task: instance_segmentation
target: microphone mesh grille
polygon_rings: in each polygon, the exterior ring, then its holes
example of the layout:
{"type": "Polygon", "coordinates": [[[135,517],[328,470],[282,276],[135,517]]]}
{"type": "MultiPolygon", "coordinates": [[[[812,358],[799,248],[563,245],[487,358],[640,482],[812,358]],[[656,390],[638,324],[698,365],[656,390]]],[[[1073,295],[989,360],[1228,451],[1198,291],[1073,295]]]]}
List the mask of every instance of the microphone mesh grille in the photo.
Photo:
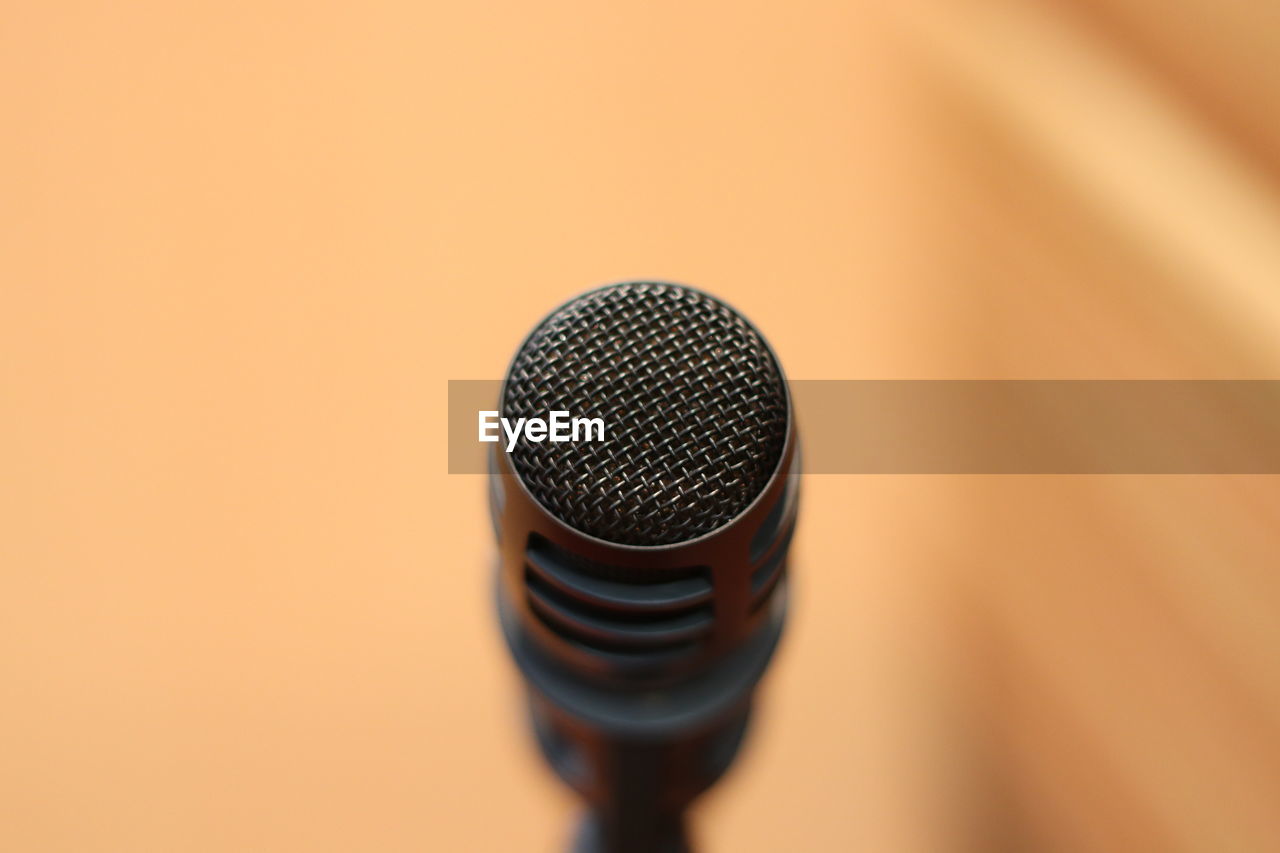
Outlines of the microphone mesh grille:
{"type": "Polygon", "coordinates": [[[715,530],[745,510],[767,484],[779,460],[786,436],[787,400],[781,372],[759,334],[735,311],[706,294],[669,283],[626,283],[592,291],[560,308],[536,328],[517,354],[504,385],[503,418],[549,418],[550,411],[566,411],[574,418],[601,418],[605,426],[605,441],[552,442],[520,440],[511,453],[512,467],[537,501],[564,523],[589,535],[618,544],[650,546],[685,542],[715,530]]]}

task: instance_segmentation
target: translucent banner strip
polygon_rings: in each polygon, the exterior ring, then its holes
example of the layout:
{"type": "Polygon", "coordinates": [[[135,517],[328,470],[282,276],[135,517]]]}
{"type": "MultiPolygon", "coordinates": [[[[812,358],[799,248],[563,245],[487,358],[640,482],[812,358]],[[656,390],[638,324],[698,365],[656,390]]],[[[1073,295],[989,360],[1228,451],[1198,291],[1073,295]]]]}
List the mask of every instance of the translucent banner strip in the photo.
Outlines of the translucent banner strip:
{"type": "MultiPolygon", "coordinates": [[[[804,473],[812,474],[1280,474],[1280,381],[1226,380],[794,380],[789,384],[801,437],[804,473]]],[[[500,380],[453,380],[449,381],[449,473],[472,474],[488,472],[487,454],[496,446],[501,453],[507,439],[485,444],[479,440],[479,412],[498,410],[500,380]]]]}

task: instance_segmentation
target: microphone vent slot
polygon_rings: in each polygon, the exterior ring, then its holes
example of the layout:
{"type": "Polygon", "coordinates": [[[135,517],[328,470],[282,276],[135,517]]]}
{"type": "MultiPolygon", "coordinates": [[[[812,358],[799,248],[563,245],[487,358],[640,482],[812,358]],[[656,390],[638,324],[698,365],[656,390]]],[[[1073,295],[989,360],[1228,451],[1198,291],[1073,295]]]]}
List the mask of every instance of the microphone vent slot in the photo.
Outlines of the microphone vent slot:
{"type": "Polygon", "coordinates": [[[794,533],[795,527],[794,522],[782,535],[774,540],[768,557],[761,562],[753,572],[751,578],[751,599],[750,612],[756,612],[768,601],[785,571],[791,539],[794,533]]]}
{"type": "Polygon", "coordinates": [[[524,581],[529,608],[549,630],[573,644],[626,659],[642,658],[649,662],[693,652],[713,627],[712,590],[709,570],[704,567],[668,569],[633,569],[586,560],[558,546],[538,534],[531,534],[527,545],[524,581]]]}

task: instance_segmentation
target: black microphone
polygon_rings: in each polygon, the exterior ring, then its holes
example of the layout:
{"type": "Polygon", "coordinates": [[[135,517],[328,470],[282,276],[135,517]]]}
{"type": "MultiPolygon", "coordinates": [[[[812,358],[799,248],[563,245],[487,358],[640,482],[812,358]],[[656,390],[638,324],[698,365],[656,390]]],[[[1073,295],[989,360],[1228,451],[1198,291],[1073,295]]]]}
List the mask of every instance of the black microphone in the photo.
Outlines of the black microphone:
{"type": "Polygon", "coordinates": [[[543,754],[558,775],[583,798],[588,808],[572,848],[580,853],[675,853],[689,850],[685,811],[731,764],[744,736],[754,692],[781,635],[786,607],[786,559],[796,519],[799,478],[797,438],[789,391],[777,359],[761,334],[736,311],[704,292],[669,283],[629,282],[593,290],[553,310],[522,342],[504,380],[490,458],[490,505],[500,550],[498,609],[505,638],[527,686],[533,726],[543,754]]]}

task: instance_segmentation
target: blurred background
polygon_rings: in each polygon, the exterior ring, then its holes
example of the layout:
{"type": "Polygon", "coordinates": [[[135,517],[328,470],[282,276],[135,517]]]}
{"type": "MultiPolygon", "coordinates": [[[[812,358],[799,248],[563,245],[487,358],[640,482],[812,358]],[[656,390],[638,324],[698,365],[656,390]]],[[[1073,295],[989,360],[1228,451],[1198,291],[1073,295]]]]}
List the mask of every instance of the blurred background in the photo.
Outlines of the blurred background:
{"type": "MultiPolygon", "coordinates": [[[[492,556],[482,477],[446,474],[446,379],[497,379],[525,331],[554,304],[594,284],[651,275],[716,292],[756,321],[795,379],[1280,378],[1280,17],[1274,4],[1243,0],[708,3],[53,3],[6,3],[0,35],[0,717],[0,849],[17,852],[559,851],[575,808],[535,754],[491,608],[492,556]]],[[[789,632],[767,680],[749,749],[695,814],[705,851],[1269,851],[1280,845],[1279,484],[1270,476],[827,476],[806,477],[789,632]]]]}

